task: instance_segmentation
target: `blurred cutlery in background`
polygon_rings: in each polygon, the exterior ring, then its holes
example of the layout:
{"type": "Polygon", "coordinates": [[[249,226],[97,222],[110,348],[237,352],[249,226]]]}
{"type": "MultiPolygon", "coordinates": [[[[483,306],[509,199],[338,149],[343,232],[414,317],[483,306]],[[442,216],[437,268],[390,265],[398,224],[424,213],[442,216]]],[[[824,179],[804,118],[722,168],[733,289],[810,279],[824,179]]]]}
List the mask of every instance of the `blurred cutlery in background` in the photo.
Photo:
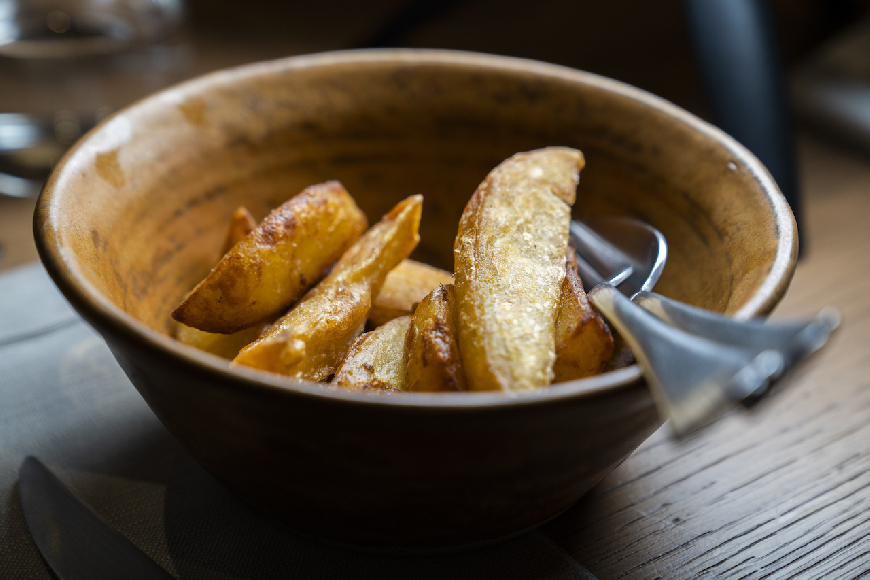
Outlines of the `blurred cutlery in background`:
{"type": "Polygon", "coordinates": [[[179,28],[185,16],[185,2],[181,0],[0,0],[0,51],[7,88],[28,94],[13,110],[0,113],[0,195],[21,198],[36,197],[55,164],[72,144],[112,110],[167,84],[166,73],[184,65],[184,51],[161,50],[179,28]]]}

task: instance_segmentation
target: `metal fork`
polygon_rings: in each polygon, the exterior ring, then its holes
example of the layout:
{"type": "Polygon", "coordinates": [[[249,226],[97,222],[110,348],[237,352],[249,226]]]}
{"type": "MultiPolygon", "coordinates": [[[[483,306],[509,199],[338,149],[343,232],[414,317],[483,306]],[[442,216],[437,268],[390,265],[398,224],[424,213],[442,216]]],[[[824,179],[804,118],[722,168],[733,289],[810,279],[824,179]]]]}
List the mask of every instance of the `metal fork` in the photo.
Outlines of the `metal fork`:
{"type": "Polygon", "coordinates": [[[620,217],[593,230],[581,222],[571,222],[571,243],[578,255],[578,269],[590,300],[626,340],[644,371],[661,414],[669,420],[674,434],[679,438],[703,426],[736,405],[751,406],[759,400],[797,364],[826,343],[831,333],[839,324],[840,314],[829,306],[812,320],[773,323],[762,319],[739,320],[686,305],[650,292],[663,270],[668,247],[663,235],[649,224],[620,217]]]}

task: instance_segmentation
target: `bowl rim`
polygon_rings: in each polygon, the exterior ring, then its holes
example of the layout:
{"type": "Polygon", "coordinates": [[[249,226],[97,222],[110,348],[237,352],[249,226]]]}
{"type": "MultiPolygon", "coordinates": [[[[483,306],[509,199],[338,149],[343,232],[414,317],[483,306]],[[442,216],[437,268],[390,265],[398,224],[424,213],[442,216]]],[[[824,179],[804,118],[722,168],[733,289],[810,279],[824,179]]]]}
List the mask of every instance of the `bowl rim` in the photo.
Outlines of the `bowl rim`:
{"type": "Polygon", "coordinates": [[[576,397],[587,397],[622,389],[641,383],[642,371],[637,364],[591,377],[552,385],[545,389],[518,392],[396,393],[383,394],[351,391],[318,383],[306,382],[247,367],[231,366],[227,360],[184,344],[147,326],[119,308],[95,288],[79,270],[78,262],[59,244],[61,227],[54,210],[76,161],[88,157],[90,144],[114,120],[155,104],[168,94],[193,95],[214,86],[224,86],[241,80],[296,70],[353,64],[399,63],[465,67],[531,74],[589,86],[612,93],[663,113],[716,142],[742,164],[765,193],[779,233],[776,255],[762,284],[734,315],[738,320],[769,313],[786,292],[795,269],[798,241],[795,221],[787,202],[767,170],[754,155],[727,134],[698,117],[660,97],[621,81],[559,65],[522,58],[453,50],[387,48],[344,50],[288,57],[219,70],[193,78],[140,99],[106,118],[75,144],[61,159],[48,179],[38,200],[33,223],[36,245],[42,263],[61,292],[84,319],[99,332],[144,348],[178,363],[189,365],[205,376],[244,385],[254,390],[285,391],[307,397],[324,398],[356,404],[445,410],[545,404],[576,397]]]}

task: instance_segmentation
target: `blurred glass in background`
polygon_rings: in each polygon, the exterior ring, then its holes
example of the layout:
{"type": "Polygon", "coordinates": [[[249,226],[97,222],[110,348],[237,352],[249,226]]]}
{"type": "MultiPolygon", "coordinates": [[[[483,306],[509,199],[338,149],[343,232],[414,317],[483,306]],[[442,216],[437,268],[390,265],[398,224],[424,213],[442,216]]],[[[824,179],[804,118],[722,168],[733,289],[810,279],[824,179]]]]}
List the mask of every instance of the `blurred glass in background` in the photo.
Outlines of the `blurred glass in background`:
{"type": "Polygon", "coordinates": [[[123,51],[135,45],[147,45],[165,36],[180,24],[184,8],[180,0],[0,0],[0,54],[21,58],[70,58],[123,51]]]}
{"type": "Polygon", "coordinates": [[[185,8],[182,0],[0,0],[0,85],[3,91],[0,106],[0,194],[19,197],[31,197],[37,194],[46,176],[65,149],[103,117],[139,98],[186,76],[191,60],[189,49],[176,34],[184,18],[185,8]]]}

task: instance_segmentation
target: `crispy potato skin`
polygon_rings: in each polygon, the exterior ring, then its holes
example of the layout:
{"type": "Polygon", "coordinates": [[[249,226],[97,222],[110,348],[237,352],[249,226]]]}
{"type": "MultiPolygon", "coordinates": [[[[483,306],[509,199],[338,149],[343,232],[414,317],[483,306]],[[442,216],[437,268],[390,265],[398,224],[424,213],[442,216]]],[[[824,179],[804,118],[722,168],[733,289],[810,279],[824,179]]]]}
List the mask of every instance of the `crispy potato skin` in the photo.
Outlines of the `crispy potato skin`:
{"type": "Polygon", "coordinates": [[[430,292],[441,284],[453,284],[453,275],[446,271],[407,258],[389,272],[381,290],[376,297],[369,315],[369,325],[373,327],[379,326],[396,317],[410,315],[414,309],[430,292]]]}
{"type": "Polygon", "coordinates": [[[614,353],[614,340],[605,322],[589,303],[577,270],[575,252],[569,246],[567,254],[566,274],[561,287],[561,297],[557,317],[555,337],[556,345],[556,358],[554,366],[555,382],[561,382],[578,379],[599,374],[614,353]]]}
{"type": "Polygon", "coordinates": [[[410,316],[401,316],[393,319],[372,331],[361,335],[352,343],[344,359],[335,374],[332,384],[353,390],[369,390],[374,389],[390,391],[406,390],[405,371],[403,361],[405,338],[410,321],[410,316]]]}
{"type": "Polygon", "coordinates": [[[521,390],[545,387],[552,381],[555,358],[555,322],[565,268],[571,208],[584,159],[579,151],[561,147],[552,147],[515,155],[496,167],[476,190],[463,213],[454,247],[456,289],[460,351],[469,388],[473,390],[521,390]]]}
{"type": "Polygon", "coordinates": [[[274,210],[247,236],[228,251],[204,280],[197,285],[172,314],[174,319],[188,326],[211,332],[230,334],[251,326],[262,320],[279,315],[324,273],[354,242],[366,228],[365,216],[341,184],[332,181],[309,187],[274,210]]]}
{"type": "Polygon", "coordinates": [[[414,312],[405,338],[404,349],[404,361],[407,390],[422,392],[463,391],[467,390],[457,338],[454,285],[440,285],[422,300],[414,312]]]}
{"type": "Polygon", "coordinates": [[[346,252],[322,281],[305,295],[296,306],[269,328],[258,340],[242,350],[235,359],[234,363],[283,374],[302,380],[323,381],[334,373],[351,343],[361,332],[369,312],[373,297],[379,292],[388,272],[411,253],[419,240],[418,231],[422,208],[422,196],[414,195],[401,202],[368,231],[346,252]]]}
{"type": "Polygon", "coordinates": [[[245,238],[255,229],[257,224],[251,213],[244,207],[240,206],[235,211],[231,217],[226,238],[221,252],[221,256],[225,254],[234,246],[245,238]]]}
{"type": "MultiPolygon", "coordinates": [[[[262,322],[232,334],[211,333],[178,323],[175,333],[175,338],[185,344],[227,359],[233,359],[243,347],[256,339],[268,323],[262,322]]],[[[257,226],[254,218],[246,208],[240,206],[231,217],[222,251],[222,255],[248,235],[257,226]]]]}

